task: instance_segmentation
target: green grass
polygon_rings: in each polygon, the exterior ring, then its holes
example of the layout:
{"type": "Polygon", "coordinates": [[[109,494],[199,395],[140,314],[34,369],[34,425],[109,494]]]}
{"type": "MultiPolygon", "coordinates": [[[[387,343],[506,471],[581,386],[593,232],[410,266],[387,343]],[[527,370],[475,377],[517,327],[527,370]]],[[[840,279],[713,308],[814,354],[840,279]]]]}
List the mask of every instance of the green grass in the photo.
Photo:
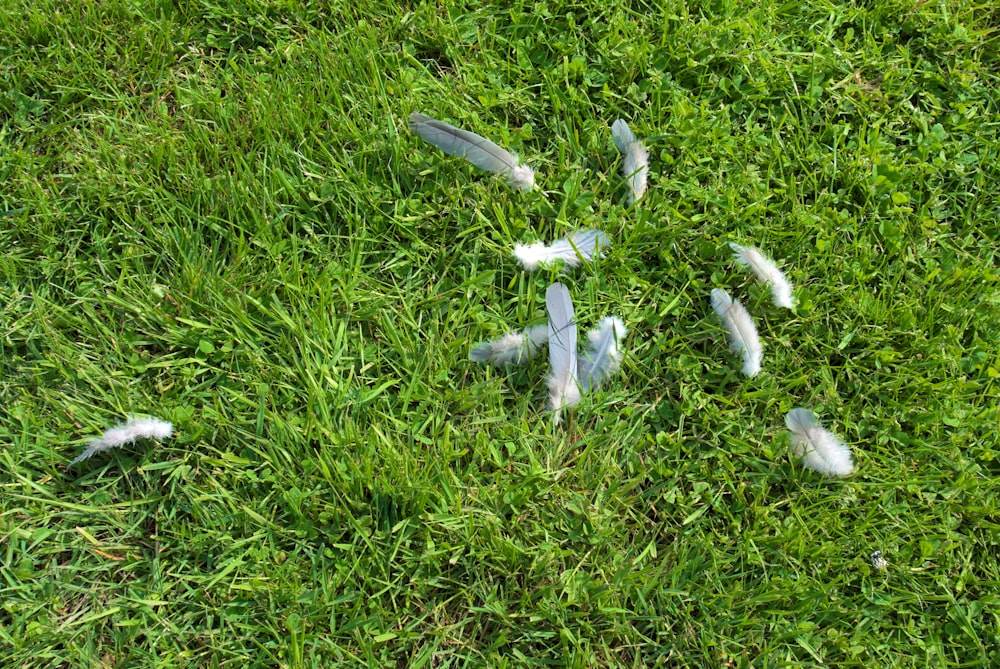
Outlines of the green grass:
{"type": "Polygon", "coordinates": [[[379,3],[307,4],[294,0],[72,3],[14,0],[0,9],[0,660],[4,667],[521,667],[983,667],[1000,665],[1000,353],[1000,37],[1000,10],[983,1],[591,3],[379,3]],[[617,313],[630,328],[623,374],[581,403],[570,430],[554,429],[546,409],[545,360],[512,370],[479,368],[466,360],[470,345],[544,318],[544,289],[556,276],[570,286],[582,329],[617,313]],[[414,109],[456,123],[508,145],[536,169],[542,190],[523,195],[412,137],[404,120],[414,109]],[[807,406],[853,446],[858,472],[838,481],[804,470],[789,451],[782,418],[794,406],[807,406]],[[582,225],[606,229],[615,244],[603,262],[572,272],[521,273],[510,254],[513,244],[560,236],[582,225]],[[725,287],[746,301],[765,340],[764,372],[746,381],[708,305],[712,287],[725,287]],[[100,455],[70,471],[64,466],[91,439],[129,413],[151,413],[175,422],[177,438],[100,455]],[[786,267],[801,302],[791,317],[731,263],[726,242],[758,244],[786,267]],[[651,148],[650,192],[629,210],[608,125],[624,117],[651,148]],[[890,566],[872,571],[868,555],[878,548],[890,566]]]}

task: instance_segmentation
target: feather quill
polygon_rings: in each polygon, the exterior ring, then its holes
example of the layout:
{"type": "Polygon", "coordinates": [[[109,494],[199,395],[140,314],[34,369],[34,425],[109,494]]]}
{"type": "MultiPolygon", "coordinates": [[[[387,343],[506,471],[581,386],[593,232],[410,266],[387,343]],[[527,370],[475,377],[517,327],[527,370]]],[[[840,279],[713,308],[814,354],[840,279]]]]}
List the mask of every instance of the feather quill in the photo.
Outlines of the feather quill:
{"type": "Polygon", "coordinates": [[[733,251],[736,262],[742,267],[749,267],[758,280],[762,283],[769,286],[771,291],[773,304],[777,306],[792,309],[794,305],[792,286],[783,273],[773,261],[756,248],[743,246],[730,241],[729,245],[733,251]]]}
{"type": "Polygon", "coordinates": [[[516,156],[489,140],[481,136],[416,112],[409,116],[409,129],[423,139],[448,154],[465,159],[481,169],[505,176],[510,185],[525,192],[531,191],[534,186],[534,172],[530,167],[520,164],[516,156]]]}
{"type": "Polygon", "coordinates": [[[729,334],[730,348],[733,352],[742,355],[743,363],[742,371],[745,376],[754,377],[761,370],[762,350],[762,345],[755,326],[750,315],[743,305],[722,289],[713,289],[711,293],[711,300],[713,308],[718,315],[729,334]]]}
{"type": "Polygon", "coordinates": [[[541,348],[547,343],[549,335],[549,329],[547,324],[527,328],[518,332],[508,334],[498,339],[478,344],[470,351],[470,359],[475,362],[490,363],[498,367],[508,364],[523,364],[536,355],[541,348]]]}
{"type": "Polygon", "coordinates": [[[824,475],[837,476],[847,476],[854,471],[850,449],[841,439],[821,426],[812,412],[803,408],[795,408],[786,414],[786,425],[791,433],[791,441],[794,454],[802,457],[803,465],[824,475]]]}
{"type": "Polygon", "coordinates": [[[577,365],[577,376],[581,392],[586,393],[597,387],[605,380],[619,370],[621,362],[621,349],[618,347],[628,332],[624,324],[618,317],[604,317],[597,327],[588,333],[589,345],[587,352],[579,357],[577,365]]]}
{"type": "Polygon", "coordinates": [[[613,124],[611,129],[614,142],[619,151],[623,156],[623,174],[629,185],[629,204],[632,205],[642,197],[647,187],[648,163],[648,152],[623,119],[618,119],[613,124]]]}
{"type": "Polygon", "coordinates": [[[91,441],[85,450],[67,465],[72,466],[95,455],[100,452],[134,443],[140,439],[165,439],[171,437],[173,430],[172,423],[155,418],[147,417],[128,416],[125,423],[106,430],[101,437],[91,441]]]}
{"type": "Polygon", "coordinates": [[[603,257],[605,249],[610,246],[609,238],[604,232],[593,229],[587,229],[575,232],[567,237],[557,240],[548,246],[541,242],[527,245],[517,244],[514,250],[515,257],[526,270],[532,271],[543,265],[554,261],[561,260],[569,267],[576,267],[583,261],[589,261],[596,257],[603,257]]]}
{"type": "Polygon", "coordinates": [[[577,327],[573,305],[568,289],[563,284],[554,283],[546,290],[546,307],[549,319],[548,326],[548,342],[551,371],[548,380],[550,408],[554,411],[554,423],[560,424],[562,410],[577,406],[581,396],[576,377],[577,369],[577,327]]]}

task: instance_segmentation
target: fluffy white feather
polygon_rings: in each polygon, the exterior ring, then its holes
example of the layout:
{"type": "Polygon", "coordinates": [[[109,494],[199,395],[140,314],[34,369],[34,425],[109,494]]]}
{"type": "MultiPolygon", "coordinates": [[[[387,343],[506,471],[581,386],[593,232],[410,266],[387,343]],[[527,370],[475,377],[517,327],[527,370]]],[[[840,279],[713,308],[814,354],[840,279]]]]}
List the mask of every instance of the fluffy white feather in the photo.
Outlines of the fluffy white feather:
{"type": "Polygon", "coordinates": [[[720,318],[729,335],[731,351],[742,355],[743,362],[742,373],[750,378],[754,376],[761,370],[762,350],[762,345],[755,326],[749,313],[741,303],[733,298],[725,291],[721,289],[713,289],[711,293],[711,300],[713,308],[720,318]]]}
{"type": "Polygon", "coordinates": [[[576,267],[583,261],[589,261],[596,257],[603,257],[605,249],[610,246],[609,238],[604,232],[592,229],[576,231],[568,237],[557,240],[548,246],[541,242],[527,245],[519,244],[515,246],[514,255],[524,268],[529,271],[537,269],[541,265],[561,260],[569,267],[576,267]]]}
{"type": "Polygon", "coordinates": [[[165,439],[171,437],[173,430],[172,423],[151,417],[128,416],[125,423],[106,430],[100,438],[92,440],[83,452],[70,462],[68,466],[72,466],[98,453],[109,449],[131,444],[140,439],[165,439]]]}
{"type": "Polygon", "coordinates": [[[771,259],[766,256],[757,248],[744,246],[731,242],[730,246],[734,253],[734,257],[738,265],[750,268],[759,281],[769,286],[772,294],[772,302],[777,306],[792,309],[794,304],[792,286],[783,273],[771,259]]]}
{"type": "Polygon", "coordinates": [[[581,392],[585,393],[598,386],[606,379],[617,372],[620,368],[621,358],[620,344],[626,335],[627,330],[623,322],[617,317],[605,317],[596,328],[588,333],[589,345],[588,350],[579,357],[577,365],[577,376],[581,392]]]}
{"type": "Polygon", "coordinates": [[[516,156],[482,136],[415,112],[409,116],[409,129],[426,141],[451,155],[463,158],[481,169],[505,176],[511,186],[527,192],[534,188],[534,172],[530,167],[520,164],[516,156]]]}
{"type": "Polygon", "coordinates": [[[786,414],[786,425],[791,433],[791,442],[794,454],[802,457],[803,465],[824,475],[837,476],[847,476],[853,472],[854,468],[849,447],[835,435],[821,426],[812,412],[803,408],[795,408],[786,414]]]}
{"type": "Polygon", "coordinates": [[[559,424],[563,409],[573,408],[579,403],[581,395],[576,379],[577,367],[577,327],[573,305],[568,289],[563,284],[554,283],[546,290],[546,308],[549,316],[548,329],[548,344],[551,370],[548,381],[550,395],[549,404],[554,413],[554,423],[559,424]]]}
{"type": "Polygon", "coordinates": [[[612,126],[612,135],[615,145],[623,156],[623,174],[628,182],[630,190],[629,197],[629,205],[633,204],[641,198],[647,189],[648,159],[648,151],[633,133],[624,120],[620,119],[614,122],[612,126]]]}
{"type": "Polygon", "coordinates": [[[478,344],[470,351],[470,360],[477,362],[488,362],[498,367],[507,364],[523,364],[536,355],[541,348],[547,343],[549,335],[548,324],[527,328],[522,331],[508,334],[498,339],[478,344]]]}

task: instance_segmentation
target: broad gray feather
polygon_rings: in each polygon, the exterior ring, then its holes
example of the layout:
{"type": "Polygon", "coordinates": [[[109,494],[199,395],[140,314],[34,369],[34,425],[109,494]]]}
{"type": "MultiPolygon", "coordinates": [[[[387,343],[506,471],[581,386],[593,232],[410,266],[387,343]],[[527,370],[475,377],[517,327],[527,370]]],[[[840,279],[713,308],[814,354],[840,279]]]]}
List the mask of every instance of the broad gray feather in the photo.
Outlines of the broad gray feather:
{"type": "Polygon", "coordinates": [[[451,155],[463,158],[482,169],[505,175],[518,165],[518,161],[507,151],[484,137],[416,112],[409,116],[409,129],[429,143],[451,155]]]}
{"type": "Polygon", "coordinates": [[[573,304],[568,290],[562,283],[554,283],[546,290],[546,307],[549,318],[549,353],[551,370],[549,378],[550,406],[556,412],[555,421],[559,422],[561,409],[575,406],[580,401],[580,391],[576,381],[577,361],[577,329],[573,304]]]}

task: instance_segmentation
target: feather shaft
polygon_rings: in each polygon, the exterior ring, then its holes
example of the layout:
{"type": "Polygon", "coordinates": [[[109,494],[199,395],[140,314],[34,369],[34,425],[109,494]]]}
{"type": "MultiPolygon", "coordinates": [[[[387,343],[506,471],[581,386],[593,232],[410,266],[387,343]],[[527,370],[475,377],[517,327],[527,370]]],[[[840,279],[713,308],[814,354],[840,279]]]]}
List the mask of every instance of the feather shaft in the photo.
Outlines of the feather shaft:
{"type": "Polygon", "coordinates": [[[762,344],[750,314],[740,302],[721,289],[713,289],[711,293],[711,300],[713,308],[719,317],[729,334],[730,348],[734,353],[741,354],[743,362],[742,373],[748,377],[754,377],[761,370],[762,350],[762,344]]]}
{"type": "Polygon", "coordinates": [[[527,270],[532,271],[545,264],[561,260],[567,267],[576,267],[583,261],[589,261],[597,257],[604,257],[604,252],[610,245],[609,239],[606,233],[593,229],[587,229],[575,232],[567,237],[557,240],[548,246],[540,242],[527,245],[519,244],[515,246],[514,255],[523,267],[527,270]]]}
{"type": "Polygon", "coordinates": [[[548,324],[527,328],[518,332],[510,333],[498,339],[478,344],[470,351],[470,359],[475,362],[490,363],[498,367],[508,364],[523,364],[536,355],[542,347],[547,343],[549,335],[548,324]]]}
{"type": "Polygon", "coordinates": [[[786,414],[786,424],[791,434],[791,442],[794,455],[802,457],[803,465],[822,474],[832,476],[847,476],[854,471],[850,448],[836,435],[822,427],[812,412],[803,408],[795,408],[786,414]]]}
{"type": "Polygon", "coordinates": [[[605,317],[596,328],[588,333],[589,346],[587,352],[578,358],[577,373],[581,392],[586,393],[593,389],[598,387],[601,383],[619,370],[621,362],[621,353],[620,344],[626,335],[627,330],[623,322],[617,317],[605,317]]]}
{"type": "Polygon", "coordinates": [[[534,173],[529,166],[520,164],[516,156],[484,137],[419,113],[415,112],[409,116],[409,129],[424,140],[450,155],[463,158],[481,169],[505,176],[512,186],[527,192],[534,188],[534,173]]]}
{"type": "Polygon", "coordinates": [[[778,266],[757,248],[744,246],[731,242],[730,246],[734,253],[734,257],[738,265],[742,267],[749,267],[758,280],[771,288],[772,302],[777,306],[792,309],[794,305],[793,289],[791,284],[778,266]]]}
{"type": "Polygon", "coordinates": [[[554,283],[546,290],[546,307],[549,319],[548,326],[548,341],[550,365],[551,369],[548,380],[550,408],[554,411],[554,423],[559,424],[563,409],[570,409],[578,404],[581,396],[576,377],[577,369],[577,327],[573,305],[568,289],[562,283],[554,283]]]}
{"type": "Polygon", "coordinates": [[[173,430],[172,423],[155,418],[147,417],[128,416],[125,423],[116,426],[105,431],[102,436],[91,441],[86,449],[67,465],[72,466],[101,452],[131,444],[140,439],[165,439],[171,437],[173,430]]]}
{"type": "Polygon", "coordinates": [[[643,196],[647,188],[648,164],[648,151],[635,135],[624,120],[618,119],[612,124],[612,136],[616,146],[623,157],[622,173],[629,185],[629,205],[633,204],[643,196]]]}

